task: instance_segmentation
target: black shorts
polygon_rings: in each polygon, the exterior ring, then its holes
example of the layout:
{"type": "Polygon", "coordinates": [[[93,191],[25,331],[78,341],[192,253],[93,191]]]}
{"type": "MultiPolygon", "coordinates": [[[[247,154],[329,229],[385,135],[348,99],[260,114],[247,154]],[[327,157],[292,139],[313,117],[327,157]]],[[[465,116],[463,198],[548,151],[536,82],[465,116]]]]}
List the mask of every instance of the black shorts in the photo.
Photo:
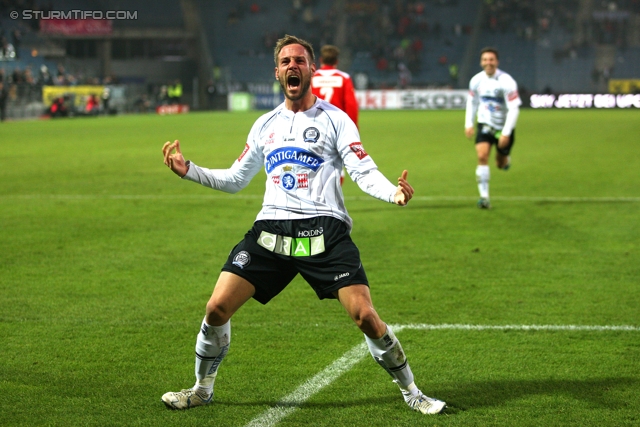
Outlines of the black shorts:
{"type": "Polygon", "coordinates": [[[501,131],[490,126],[482,123],[478,123],[477,126],[476,138],[475,143],[479,143],[486,142],[490,143],[491,145],[495,145],[498,152],[503,155],[509,155],[512,148],[514,144],[515,138],[515,129],[512,130],[510,137],[510,142],[507,147],[499,148],[498,145],[498,140],[501,134],[501,131]]]}
{"type": "Polygon", "coordinates": [[[301,220],[257,220],[244,238],[231,252],[222,270],[233,273],[249,281],[256,289],[253,298],[264,305],[281,292],[294,278],[298,273],[310,284],[320,299],[335,298],[333,292],[343,287],[355,284],[368,284],[366,274],[361,264],[359,251],[351,238],[346,224],[333,217],[322,216],[301,220]]]}

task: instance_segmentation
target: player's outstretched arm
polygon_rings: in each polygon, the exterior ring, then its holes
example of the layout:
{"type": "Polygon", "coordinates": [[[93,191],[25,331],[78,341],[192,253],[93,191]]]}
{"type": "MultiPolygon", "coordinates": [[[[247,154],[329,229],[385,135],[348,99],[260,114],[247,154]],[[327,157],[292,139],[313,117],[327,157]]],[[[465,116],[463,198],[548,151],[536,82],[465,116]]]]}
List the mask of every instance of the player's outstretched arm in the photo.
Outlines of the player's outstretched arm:
{"type": "Polygon", "coordinates": [[[394,202],[401,206],[405,206],[409,201],[413,197],[414,191],[413,187],[408,183],[407,179],[408,171],[404,170],[402,174],[398,179],[398,185],[396,193],[394,197],[394,202]]]}
{"type": "Polygon", "coordinates": [[[164,156],[164,164],[180,177],[184,177],[187,173],[188,169],[186,162],[181,152],[180,148],[180,144],[178,140],[176,140],[172,143],[168,141],[164,144],[162,151],[164,156]]]}

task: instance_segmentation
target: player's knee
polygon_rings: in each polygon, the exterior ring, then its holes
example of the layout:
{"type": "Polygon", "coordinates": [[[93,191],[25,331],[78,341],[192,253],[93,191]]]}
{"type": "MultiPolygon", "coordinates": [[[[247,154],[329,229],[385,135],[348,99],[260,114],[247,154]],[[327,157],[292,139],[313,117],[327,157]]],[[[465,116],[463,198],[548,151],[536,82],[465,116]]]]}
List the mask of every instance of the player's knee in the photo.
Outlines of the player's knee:
{"type": "Polygon", "coordinates": [[[223,304],[221,304],[214,300],[210,300],[207,304],[206,309],[206,314],[207,324],[212,325],[221,325],[226,323],[230,319],[231,315],[230,311],[226,309],[223,304]]]}
{"type": "Polygon", "coordinates": [[[359,328],[365,332],[376,328],[377,324],[380,322],[379,317],[376,311],[371,307],[363,307],[353,316],[353,320],[359,328]]]}

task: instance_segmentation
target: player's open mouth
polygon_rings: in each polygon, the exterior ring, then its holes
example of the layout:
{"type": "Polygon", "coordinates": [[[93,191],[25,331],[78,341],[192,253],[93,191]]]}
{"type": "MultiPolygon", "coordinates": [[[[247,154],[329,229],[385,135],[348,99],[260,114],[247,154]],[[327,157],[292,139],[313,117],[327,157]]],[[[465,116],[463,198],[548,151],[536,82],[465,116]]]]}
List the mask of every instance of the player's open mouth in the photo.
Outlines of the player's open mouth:
{"type": "Polygon", "coordinates": [[[299,76],[295,75],[289,75],[287,78],[287,85],[291,88],[296,88],[300,86],[301,80],[299,76]]]}

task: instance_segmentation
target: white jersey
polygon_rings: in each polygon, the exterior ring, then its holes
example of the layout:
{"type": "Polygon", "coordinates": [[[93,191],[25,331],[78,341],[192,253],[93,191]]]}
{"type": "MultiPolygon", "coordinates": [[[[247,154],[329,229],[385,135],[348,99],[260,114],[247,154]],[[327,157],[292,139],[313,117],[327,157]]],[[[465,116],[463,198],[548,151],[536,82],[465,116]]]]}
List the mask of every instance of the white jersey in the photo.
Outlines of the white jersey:
{"type": "Polygon", "coordinates": [[[484,70],[471,78],[469,88],[469,95],[466,108],[465,123],[466,128],[472,127],[476,113],[478,123],[488,125],[497,130],[501,130],[503,134],[510,135],[512,130],[515,126],[521,102],[519,95],[516,81],[508,74],[498,68],[493,76],[488,76],[484,70]]]}
{"type": "Polygon", "coordinates": [[[285,108],[284,103],[258,119],[254,124],[248,136],[244,151],[229,169],[210,170],[190,163],[188,171],[184,178],[218,190],[234,193],[245,187],[263,166],[267,174],[266,187],[262,208],[255,220],[291,220],[322,216],[331,216],[346,222],[350,230],[352,222],[345,207],[340,181],[340,173],[344,166],[352,179],[367,193],[379,199],[393,203],[397,187],[390,182],[377,170],[377,166],[363,148],[357,127],[344,112],[331,104],[318,98],[314,105],[306,111],[295,113],[285,108]]]}

